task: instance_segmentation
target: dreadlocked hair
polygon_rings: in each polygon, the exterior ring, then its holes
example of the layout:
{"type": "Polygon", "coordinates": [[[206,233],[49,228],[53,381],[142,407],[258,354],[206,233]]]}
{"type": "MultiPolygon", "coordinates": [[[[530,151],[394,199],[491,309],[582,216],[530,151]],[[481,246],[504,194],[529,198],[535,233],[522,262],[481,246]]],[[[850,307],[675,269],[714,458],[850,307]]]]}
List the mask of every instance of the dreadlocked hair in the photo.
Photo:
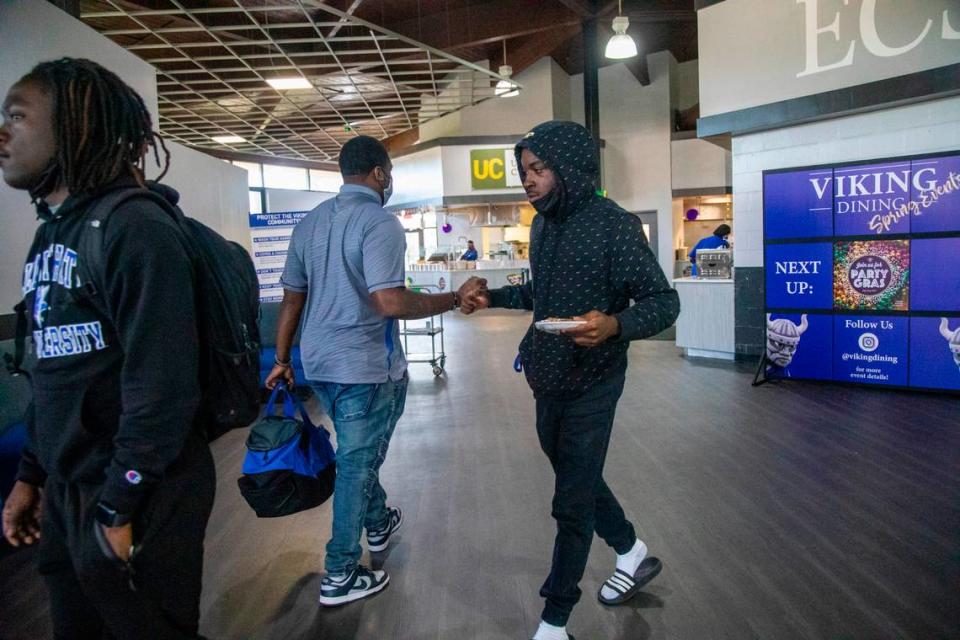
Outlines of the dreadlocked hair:
{"type": "Polygon", "coordinates": [[[131,176],[144,187],[146,157],[151,147],[156,164],[162,169],[157,181],[168,171],[170,156],[163,139],[153,128],[150,114],[139,94],[111,71],[90,60],[65,57],[58,60],[41,63],[32,69],[20,82],[35,82],[52,97],[53,115],[56,155],[30,194],[35,203],[62,186],[66,186],[72,195],[88,194],[122,176],[131,176]]]}

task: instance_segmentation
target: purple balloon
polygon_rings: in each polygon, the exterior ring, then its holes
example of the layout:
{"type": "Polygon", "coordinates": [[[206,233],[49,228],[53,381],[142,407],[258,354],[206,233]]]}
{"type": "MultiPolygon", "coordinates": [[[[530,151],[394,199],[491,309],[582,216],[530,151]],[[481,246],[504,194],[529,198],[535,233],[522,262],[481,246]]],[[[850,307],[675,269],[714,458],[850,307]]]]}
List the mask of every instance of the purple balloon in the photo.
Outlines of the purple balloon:
{"type": "Polygon", "coordinates": [[[685,214],[687,220],[696,220],[700,214],[696,208],[692,208],[687,210],[685,214]]]}
{"type": "Polygon", "coordinates": [[[441,228],[444,233],[450,233],[452,230],[452,225],[448,223],[444,223],[441,228]]]}

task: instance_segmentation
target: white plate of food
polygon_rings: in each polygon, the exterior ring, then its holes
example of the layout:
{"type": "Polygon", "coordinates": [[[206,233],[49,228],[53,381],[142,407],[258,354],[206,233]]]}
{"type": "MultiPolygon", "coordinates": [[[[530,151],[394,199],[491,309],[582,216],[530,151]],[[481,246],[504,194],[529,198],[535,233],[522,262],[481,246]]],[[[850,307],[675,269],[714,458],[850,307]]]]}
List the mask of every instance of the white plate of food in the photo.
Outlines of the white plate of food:
{"type": "Polygon", "coordinates": [[[565,330],[574,328],[587,322],[586,320],[577,320],[570,318],[547,318],[547,319],[535,322],[536,329],[546,332],[555,334],[565,330]]]}

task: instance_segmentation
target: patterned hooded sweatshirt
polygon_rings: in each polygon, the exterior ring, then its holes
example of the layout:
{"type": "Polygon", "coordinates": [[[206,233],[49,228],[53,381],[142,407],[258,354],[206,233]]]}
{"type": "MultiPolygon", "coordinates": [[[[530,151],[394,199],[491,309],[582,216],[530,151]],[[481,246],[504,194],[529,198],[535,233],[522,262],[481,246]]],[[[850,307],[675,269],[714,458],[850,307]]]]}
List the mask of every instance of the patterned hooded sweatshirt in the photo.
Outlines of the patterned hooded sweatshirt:
{"type": "Polygon", "coordinates": [[[572,337],[537,331],[532,323],[520,345],[520,356],[528,382],[536,396],[580,394],[607,379],[625,373],[629,341],[650,337],[671,326],[679,314],[679,300],[649,247],[639,219],[596,192],[599,169],[596,145],[586,128],[573,122],[552,121],[536,126],[514,147],[518,168],[523,148],[528,148],[554,172],[557,181],[556,190],[542,199],[552,202],[547,208],[538,202],[540,211],[532,223],[530,253],[532,279],[527,284],[491,290],[491,306],[532,310],[534,322],[551,317],[569,317],[597,310],[617,318],[621,334],[592,349],[574,344],[572,337]]]}

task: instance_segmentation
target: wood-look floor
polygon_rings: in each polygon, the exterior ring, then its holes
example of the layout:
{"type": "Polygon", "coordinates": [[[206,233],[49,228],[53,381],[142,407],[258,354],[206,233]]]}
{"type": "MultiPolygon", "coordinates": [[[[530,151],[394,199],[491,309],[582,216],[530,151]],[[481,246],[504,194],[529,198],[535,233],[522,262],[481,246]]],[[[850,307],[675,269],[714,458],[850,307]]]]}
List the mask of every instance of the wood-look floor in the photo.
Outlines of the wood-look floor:
{"type": "MultiPolygon", "coordinates": [[[[792,382],[751,389],[752,367],[686,361],[668,341],[634,344],[626,390],[620,404],[605,476],[652,552],[664,561],[664,572],[630,604],[609,610],[596,603],[595,592],[613,567],[613,553],[596,538],[582,586],[585,593],[568,626],[580,640],[668,638],[683,639],[960,639],[960,401],[956,398],[792,382]]],[[[392,582],[382,595],[331,611],[316,606],[325,545],[330,529],[330,505],[280,520],[257,520],[239,496],[235,481],[240,469],[245,432],[233,432],[214,444],[221,483],[208,533],[201,631],[211,638],[414,640],[529,639],[542,607],[537,591],[548,569],[554,526],[549,514],[553,475],[536,442],[530,391],[511,367],[527,319],[505,311],[473,319],[447,317],[448,376],[435,380],[426,365],[412,365],[410,394],[381,477],[393,503],[403,506],[406,522],[391,549],[373,562],[389,571],[392,582]]],[[[50,638],[43,594],[25,552],[0,556],[0,639],[50,638]]]]}

